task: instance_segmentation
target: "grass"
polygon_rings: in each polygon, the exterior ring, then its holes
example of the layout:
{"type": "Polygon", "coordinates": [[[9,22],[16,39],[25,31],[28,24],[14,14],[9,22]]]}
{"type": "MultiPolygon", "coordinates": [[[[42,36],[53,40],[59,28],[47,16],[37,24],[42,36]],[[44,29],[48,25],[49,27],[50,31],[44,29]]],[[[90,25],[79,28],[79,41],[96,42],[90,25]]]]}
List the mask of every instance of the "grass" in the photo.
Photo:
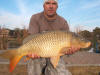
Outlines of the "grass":
{"type": "Polygon", "coordinates": [[[26,65],[17,65],[17,66],[14,70],[14,71],[10,73],[9,70],[9,65],[7,64],[0,64],[0,75],[27,75],[26,65]]]}
{"type": "Polygon", "coordinates": [[[73,67],[68,67],[68,68],[72,74],[73,75],[99,75],[100,70],[100,66],[71,66],[73,67]]]}
{"type": "MultiPolygon", "coordinates": [[[[69,66],[71,67],[67,67],[72,74],[73,75],[99,75],[100,69],[100,67],[98,66],[69,66]]],[[[9,71],[9,65],[7,64],[0,64],[0,75],[27,75],[27,66],[25,65],[17,65],[17,66],[13,72],[11,74],[9,71]]]]}

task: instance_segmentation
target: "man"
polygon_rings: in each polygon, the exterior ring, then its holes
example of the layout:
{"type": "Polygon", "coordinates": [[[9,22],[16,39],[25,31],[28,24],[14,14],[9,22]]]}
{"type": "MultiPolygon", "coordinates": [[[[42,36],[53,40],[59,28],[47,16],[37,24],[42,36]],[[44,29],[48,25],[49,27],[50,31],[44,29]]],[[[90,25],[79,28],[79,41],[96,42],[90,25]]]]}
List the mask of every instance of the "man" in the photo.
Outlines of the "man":
{"type": "MultiPolygon", "coordinates": [[[[40,13],[33,15],[30,20],[29,28],[29,32],[31,35],[44,32],[46,31],[59,30],[65,30],[69,31],[69,28],[66,20],[57,14],[56,11],[58,7],[58,3],[57,0],[44,0],[44,6],[43,4],[44,10],[44,11],[40,13]]],[[[40,57],[35,54],[29,54],[28,56],[34,59],[34,60],[31,59],[28,64],[28,75],[71,75],[71,73],[67,70],[66,70],[64,61],[62,60],[64,59],[61,59],[56,69],[54,69],[50,63],[49,59],[45,59],[43,58],[39,59],[35,59],[35,58],[39,58],[40,57]]],[[[70,49],[67,53],[66,51],[66,54],[71,54],[76,51],[77,51],[77,49],[73,49],[73,51],[72,49],[70,53],[70,49]]]]}

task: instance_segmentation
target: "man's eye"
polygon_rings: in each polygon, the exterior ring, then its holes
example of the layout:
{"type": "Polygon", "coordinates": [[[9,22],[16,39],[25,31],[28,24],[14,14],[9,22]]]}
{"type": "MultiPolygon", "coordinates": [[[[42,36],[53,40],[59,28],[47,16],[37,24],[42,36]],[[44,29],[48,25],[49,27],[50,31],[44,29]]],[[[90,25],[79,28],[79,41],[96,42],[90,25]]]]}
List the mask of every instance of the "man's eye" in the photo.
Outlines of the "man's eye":
{"type": "Polygon", "coordinates": [[[46,2],[46,4],[51,4],[48,2],[46,2]]]}
{"type": "Polygon", "coordinates": [[[53,5],[57,5],[57,3],[53,3],[53,5]]]}

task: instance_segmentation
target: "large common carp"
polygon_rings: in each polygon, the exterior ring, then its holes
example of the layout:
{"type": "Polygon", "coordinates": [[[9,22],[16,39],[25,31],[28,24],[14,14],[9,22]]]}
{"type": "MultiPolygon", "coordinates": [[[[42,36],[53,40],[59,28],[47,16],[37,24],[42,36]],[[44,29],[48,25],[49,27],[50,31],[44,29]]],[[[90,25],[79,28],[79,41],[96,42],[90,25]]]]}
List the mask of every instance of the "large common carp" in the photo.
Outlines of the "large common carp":
{"type": "Polygon", "coordinates": [[[0,57],[7,58],[5,59],[10,59],[10,72],[12,72],[16,65],[20,60],[23,56],[25,56],[29,54],[36,54],[41,57],[48,58],[50,58],[50,60],[52,64],[54,67],[55,69],[57,65],[60,57],[61,56],[65,54],[69,48],[73,46],[77,48],[78,47],[82,48],[86,48],[90,46],[91,42],[89,41],[87,41],[82,38],[71,32],[63,31],[49,31],[51,32],[46,32],[37,34],[31,37],[31,39],[20,47],[14,50],[9,50],[1,54],[0,53],[0,57]]]}

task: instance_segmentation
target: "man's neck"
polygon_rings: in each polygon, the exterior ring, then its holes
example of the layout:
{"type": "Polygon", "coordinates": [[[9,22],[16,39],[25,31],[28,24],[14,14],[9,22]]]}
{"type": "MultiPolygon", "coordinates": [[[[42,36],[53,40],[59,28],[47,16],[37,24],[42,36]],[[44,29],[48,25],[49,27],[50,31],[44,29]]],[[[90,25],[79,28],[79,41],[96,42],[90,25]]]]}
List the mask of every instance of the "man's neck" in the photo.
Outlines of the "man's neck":
{"type": "Polygon", "coordinates": [[[52,15],[54,16],[49,16],[44,13],[46,12],[43,12],[45,17],[48,21],[52,21],[56,19],[57,15],[58,14],[52,15]]]}

